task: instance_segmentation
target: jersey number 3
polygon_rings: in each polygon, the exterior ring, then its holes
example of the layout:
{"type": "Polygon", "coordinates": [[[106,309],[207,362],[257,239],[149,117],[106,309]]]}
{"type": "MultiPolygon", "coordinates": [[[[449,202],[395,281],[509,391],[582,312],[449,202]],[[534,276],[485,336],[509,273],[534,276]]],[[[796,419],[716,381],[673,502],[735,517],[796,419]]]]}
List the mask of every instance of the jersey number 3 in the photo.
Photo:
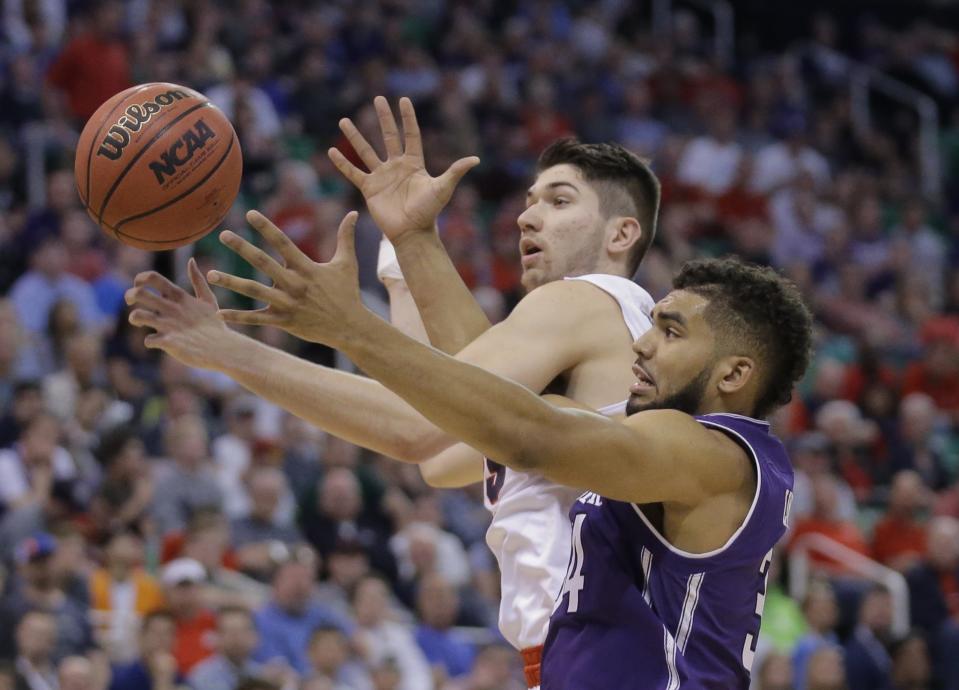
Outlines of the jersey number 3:
{"type": "Polygon", "coordinates": [[[568,593],[569,597],[567,608],[567,613],[577,613],[579,603],[579,592],[584,588],[585,578],[582,572],[584,564],[584,551],[582,543],[582,527],[587,516],[584,512],[576,515],[572,529],[572,552],[566,578],[558,598],[557,603],[561,602],[564,595],[568,593]]]}

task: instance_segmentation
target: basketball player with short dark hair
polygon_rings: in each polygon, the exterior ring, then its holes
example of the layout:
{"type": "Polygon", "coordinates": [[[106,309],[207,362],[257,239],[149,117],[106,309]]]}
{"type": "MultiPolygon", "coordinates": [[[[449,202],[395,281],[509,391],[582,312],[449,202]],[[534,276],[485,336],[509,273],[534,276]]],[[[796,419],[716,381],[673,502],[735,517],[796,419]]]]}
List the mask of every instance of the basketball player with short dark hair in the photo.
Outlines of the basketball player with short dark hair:
{"type": "Polygon", "coordinates": [[[812,319],[796,288],[773,271],[728,259],[688,262],[675,280],[674,290],[654,307],[652,328],[635,341],[635,373],[624,422],[616,421],[562,398],[543,399],[522,386],[445,355],[407,337],[368,311],[360,301],[351,221],[343,223],[334,260],[310,269],[310,290],[300,295],[299,312],[312,314],[300,336],[340,349],[366,372],[397,393],[442,429],[509,467],[567,485],[587,488],[571,509],[572,547],[566,579],[556,603],[543,658],[542,688],[748,688],[772,548],[786,531],[794,476],[786,452],[762,418],[787,401],[809,362],[812,319]]]}
{"type": "MultiPolygon", "coordinates": [[[[384,98],[375,100],[388,158],[381,160],[348,119],[339,124],[370,172],[362,172],[333,149],[330,157],[363,194],[375,222],[393,242],[409,288],[433,346],[539,392],[549,388],[610,415],[623,415],[632,341],[650,326],[651,297],[629,278],[652,240],[659,200],[658,182],[643,162],[619,146],[560,141],[544,153],[536,179],[527,192],[527,207],[517,218],[526,297],[506,320],[493,327],[457,274],[435,232],[435,220],[460,177],[476,162],[463,158],[435,179],[426,172],[416,118],[408,99],[401,100],[402,136],[384,98]]],[[[193,262],[189,269],[198,300],[156,274],[141,275],[126,298],[137,306],[130,321],[155,328],[146,345],[160,348],[189,365],[222,371],[253,392],[347,440],[397,458],[419,463],[434,485],[456,486],[486,480],[485,499],[494,516],[487,540],[501,564],[503,591],[499,626],[509,642],[526,653],[530,687],[537,685],[538,659],[555,596],[564,578],[569,550],[568,510],[581,491],[492,463],[443,432],[378,383],[299,360],[226,328],[217,314],[215,299],[193,262]]],[[[266,275],[287,268],[230,232],[222,240],[266,275]]],[[[214,283],[262,299],[295,286],[285,281],[273,288],[219,274],[214,283]]],[[[302,325],[295,314],[280,317],[275,306],[255,315],[298,335],[302,325]]],[[[251,213],[251,224],[273,244],[288,240],[262,216],[251,213]]],[[[242,312],[225,314],[236,322],[252,317],[242,312]]],[[[312,270],[299,254],[294,268],[312,270]]],[[[284,304],[295,309],[300,299],[284,304]]]]}

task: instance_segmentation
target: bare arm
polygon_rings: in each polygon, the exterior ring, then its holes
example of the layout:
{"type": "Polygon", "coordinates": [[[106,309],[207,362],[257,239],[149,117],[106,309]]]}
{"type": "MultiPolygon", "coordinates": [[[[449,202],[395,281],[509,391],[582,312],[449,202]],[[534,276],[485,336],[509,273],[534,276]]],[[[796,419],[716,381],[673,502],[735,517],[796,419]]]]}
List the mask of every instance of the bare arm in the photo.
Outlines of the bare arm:
{"type": "Polygon", "coordinates": [[[712,495],[737,490],[750,470],[743,450],[724,434],[706,429],[689,415],[669,409],[635,414],[622,423],[582,409],[560,409],[523,387],[416,343],[386,324],[366,317],[336,343],[365,371],[395,391],[441,428],[501,463],[518,470],[537,473],[557,483],[590,489],[610,498],[639,503],[662,502],[695,505],[712,495]]]}
{"type": "Polygon", "coordinates": [[[439,238],[436,219],[464,174],[480,161],[477,157],[459,159],[441,176],[433,178],[426,171],[420,132],[412,102],[407,98],[401,98],[399,104],[403,127],[402,141],[396,120],[386,99],[378,96],[374,102],[387,155],[382,161],[369,142],[349,119],[341,120],[340,127],[350,143],[370,172],[366,173],[355,166],[336,148],[329,150],[330,158],[336,166],[363,194],[370,212],[377,224],[394,246],[403,273],[432,345],[447,353],[456,353],[490,327],[490,322],[455,268],[439,238]]]}
{"type": "Polygon", "coordinates": [[[483,469],[484,455],[470,446],[461,443],[450,447],[439,454],[421,463],[419,468],[425,482],[430,486],[436,488],[460,488],[483,480],[483,469]]]}
{"type": "Polygon", "coordinates": [[[454,354],[460,351],[492,326],[490,321],[458,273],[435,230],[428,232],[410,234],[400,239],[396,246],[396,252],[410,292],[415,302],[432,345],[443,352],[454,354]]]}
{"type": "MultiPolygon", "coordinates": [[[[251,296],[271,304],[265,311],[233,313],[237,321],[281,326],[297,335],[342,349],[358,366],[402,397],[438,427],[503,464],[522,471],[533,471],[559,483],[587,488],[614,499],[640,503],[657,502],[695,505],[715,495],[741,490],[751,469],[744,451],[728,437],[705,428],[691,416],[670,409],[635,414],[622,423],[589,411],[557,408],[523,386],[410,339],[365,309],[360,298],[353,235],[355,223],[342,223],[336,255],[328,264],[318,265],[295,253],[291,243],[277,245],[292,268],[267,272],[279,284],[287,284],[289,292],[265,293],[262,285],[251,296]]],[[[577,291],[561,282],[535,290],[524,302],[529,303],[536,294],[550,298],[565,290],[562,305],[567,312],[592,293],[577,291]]],[[[579,311],[567,339],[577,343],[575,331],[588,332],[596,327],[587,320],[594,310],[579,311]]],[[[574,349],[565,354],[574,360],[583,356],[574,349]]]]}

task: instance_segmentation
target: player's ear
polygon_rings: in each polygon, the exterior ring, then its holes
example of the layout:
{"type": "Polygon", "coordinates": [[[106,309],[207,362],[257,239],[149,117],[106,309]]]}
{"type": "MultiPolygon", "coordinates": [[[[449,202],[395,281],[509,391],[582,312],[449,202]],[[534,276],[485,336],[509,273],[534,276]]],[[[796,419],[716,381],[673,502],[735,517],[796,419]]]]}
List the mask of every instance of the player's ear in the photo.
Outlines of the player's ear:
{"type": "Polygon", "coordinates": [[[609,237],[607,246],[610,253],[615,255],[628,254],[634,245],[642,239],[642,229],[638,220],[632,217],[616,217],[613,221],[613,227],[609,237]]]}
{"type": "Polygon", "coordinates": [[[737,393],[745,388],[755,375],[755,363],[751,358],[743,356],[730,356],[721,360],[719,364],[719,377],[718,386],[721,392],[727,394],[737,393]]]}

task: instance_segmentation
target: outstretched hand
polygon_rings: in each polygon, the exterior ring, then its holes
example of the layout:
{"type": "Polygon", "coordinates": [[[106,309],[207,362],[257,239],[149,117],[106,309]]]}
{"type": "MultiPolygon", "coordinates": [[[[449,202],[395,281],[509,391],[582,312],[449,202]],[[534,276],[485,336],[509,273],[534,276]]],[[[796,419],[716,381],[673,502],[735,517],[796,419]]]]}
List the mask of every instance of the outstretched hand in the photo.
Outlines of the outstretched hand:
{"type": "Polygon", "coordinates": [[[371,316],[361,302],[354,242],[354,233],[358,214],[353,210],[345,216],[339,227],[335,254],[329,262],[322,264],[313,262],[278,228],[259,212],[251,211],[246,215],[249,223],[281,257],[283,264],[232,232],[224,231],[220,236],[221,242],[271,279],[272,286],[217,271],[208,272],[209,282],[268,305],[256,310],[223,309],[218,312],[225,321],[240,324],[274,326],[304,340],[338,346],[358,319],[371,316]]]}
{"type": "Polygon", "coordinates": [[[152,328],[155,332],[145,337],[145,347],[162,350],[188,366],[210,369],[218,369],[227,346],[233,337],[242,337],[229,329],[219,315],[217,301],[193,258],[188,262],[188,275],[194,290],[193,296],[155,271],[142,272],[135,277],[134,286],[125,293],[125,302],[133,308],[129,315],[129,322],[135,326],[152,328]]]}
{"type": "Polygon", "coordinates": [[[362,192],[374,220],[387,238],[395,243],[411,232],[432,231],[437,217],[450,199],[457,184],[466,173],[480,162],[478,157],[472,156],[456,160],[440,177],[433,177],[426,171],[422,146],[422,139],[413,106],[409,98],[400,98],[399,105],[403,126],[402,142],[395,118],[386,98],[378,95],[374,102],[387,155],[386,161],[381,160],[371,145],[348,117],[341,120],[338,125],[370,172],[366,173],[354,165],[337,148],[329,148],[328,155],[339,171],[362,192]]]}

